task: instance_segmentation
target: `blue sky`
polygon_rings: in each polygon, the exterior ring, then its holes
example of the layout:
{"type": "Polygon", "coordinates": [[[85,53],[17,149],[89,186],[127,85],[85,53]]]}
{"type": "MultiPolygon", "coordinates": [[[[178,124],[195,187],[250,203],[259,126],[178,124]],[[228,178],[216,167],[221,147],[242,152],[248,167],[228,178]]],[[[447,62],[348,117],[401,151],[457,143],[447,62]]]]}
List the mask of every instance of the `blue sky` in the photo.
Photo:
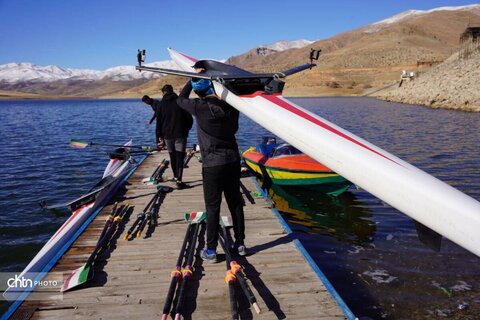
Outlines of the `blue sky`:
{"type": "Polygon", "coordinates": [[[210,1],[169,0],[0,0],[0,64],[12,62],[30,62],[40,65],[52,64],[72,68],[88,68],[100,70],[119,65],[134,64],[137,48],[147,49],[147,62],[169,59],[165,48],[171,47],[197,57],[221,59],[242,53],[261,44],[268,44],[281,40],[295,40],[300,39],[319,40],[378,21],[409,9],[426,10],[443,6],[456,6],[474,4],[474,1],[432,0],[415,1],[411,0],[337,0],[333,1],[307,0],[273,0],[249,1],[214,0],[210,1]]]}

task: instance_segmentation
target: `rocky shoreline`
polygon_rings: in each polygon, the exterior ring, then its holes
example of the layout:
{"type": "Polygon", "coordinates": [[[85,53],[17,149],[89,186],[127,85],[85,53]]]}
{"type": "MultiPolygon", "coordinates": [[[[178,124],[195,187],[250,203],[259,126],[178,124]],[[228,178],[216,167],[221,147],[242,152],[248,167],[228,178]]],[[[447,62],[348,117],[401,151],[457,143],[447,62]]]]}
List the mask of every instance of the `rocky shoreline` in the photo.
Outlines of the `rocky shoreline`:
{"type": "Polygon", "coordinates": [[[441,64],[433,67],[424,73],[419,74],[409,81],[404,80],[401,86],[397,86],[374,93],[373,96],[383,100],[412,104],[422,105],[434,108],[450,109],[473,112],[480,112],[480,46],[476,45],[475,47],[469,48],[467,52],[462,51],[455,54],[441,64]]]}

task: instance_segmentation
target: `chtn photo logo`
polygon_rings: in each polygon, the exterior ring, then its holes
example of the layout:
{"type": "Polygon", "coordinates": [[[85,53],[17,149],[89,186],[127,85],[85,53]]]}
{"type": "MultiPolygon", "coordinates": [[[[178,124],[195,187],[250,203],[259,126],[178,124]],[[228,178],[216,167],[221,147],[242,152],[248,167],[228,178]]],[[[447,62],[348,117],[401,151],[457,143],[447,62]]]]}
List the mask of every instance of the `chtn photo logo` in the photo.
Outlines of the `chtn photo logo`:
{"type": "Polygon", "coordinates": [[[46,287],[57,286],[58,282],[55,280],[44,280],[38,281],[26,278],[22,276],[16,275],[7,279],[6,283],[9,289],[10,288],[22,289],[25,288],[31,288],[36,286],[41,287],[46,287]]]}

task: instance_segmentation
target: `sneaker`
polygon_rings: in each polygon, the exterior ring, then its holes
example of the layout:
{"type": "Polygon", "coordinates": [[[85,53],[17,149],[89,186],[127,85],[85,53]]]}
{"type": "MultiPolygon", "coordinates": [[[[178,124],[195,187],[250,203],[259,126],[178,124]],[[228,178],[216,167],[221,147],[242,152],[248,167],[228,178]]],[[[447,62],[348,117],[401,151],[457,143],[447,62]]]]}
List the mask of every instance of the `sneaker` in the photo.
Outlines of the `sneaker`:
{"type": "Polygon", "coordinates": [[[237,252],[239,256],[246,256],[247,254],[247,250],[245,246],[246,245],[239,245],[237,248],[237,252]]]}
{"type": "Polygon", "coordinates": [[[233,252],[239,255],[240,256],[245,256],[247,255],[247,251],[246,246],[242,243],[238,243],[236,241],[233,247],[233,252]]]}
{"type": "Polygon", "coordinates": [[[217,257],[216,250],[212,249],[208,249],[204,248],[206,249],[201,250],[200,257],[201,257],[203,261],[205,261],[209,263],[216,263],[218,262],[217,257]]]}

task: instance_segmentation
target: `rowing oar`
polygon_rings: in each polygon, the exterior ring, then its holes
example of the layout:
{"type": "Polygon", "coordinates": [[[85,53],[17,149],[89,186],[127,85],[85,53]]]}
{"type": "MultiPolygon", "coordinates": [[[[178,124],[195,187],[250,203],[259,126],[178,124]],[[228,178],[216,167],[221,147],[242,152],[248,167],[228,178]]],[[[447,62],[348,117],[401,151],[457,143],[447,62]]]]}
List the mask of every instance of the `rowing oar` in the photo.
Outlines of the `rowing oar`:
{"type": "Polygon", "coordinates": [[[101,250],[109,241],[112,236],[117,229],[118,225],[128,210],[129,203],[121,208],[116,208],[115,211],[108,216],[105,226],[94,250],[90,256],[85,264],[81,267],[73,271],[66,279],[60,290],[62,292],[72,289],[85,283],[93,278],[94,274],[92,266],[93,265],[98,254],[101,250]]]}
{"type": "MultiPolygon", "coordinates": [[[[229,240],[226,229],[227,226],[230,226],[229,222],[227,218],[222,216],[221,223],[221,236],[219,237],[219,241],[225,253],[226,257],[227,264],[230,268],[230,272],[235,276],[239,283],[245,295],[250,303],[258,314],[260,314],[261,310],[258,305],[256,298],[249,285],[240,265],[233,259],[229,248],[231,248],[230,245],[229,240]]],[[[227,274],[228,277],[228,271],[227,274]]]]}
{"type": "Polygon", "coordinates": [[[193,144],[192,148],[187,154],[184,160],[184,165],[183,163],[184,168],[188,168],[188,164],[191,159],[196,152],[196,144],[193,144]]]}
{"type": "Polygon", "coordinates": [[[114,220],[117,214],[117,203],[116,201],[109,215],[106,220],[106,222],[102,231],[99,237],[99,241],[102,239],[114,220]]]}
{"type": "Polygon", "coordinates": [[[171,281],[163,309],[163,314],[161,320],[167,320],[170,312],[177,284],[182,278],[182,263],[184,258],[186,254],[186,248],[190,233],[192,229],[192,225],[200,223],[204,220],[206,215],[203,213],[200,215],[195,214],[195,216],[189,214],[185,216],[186,221],[189,223],[187,229],[179,255],[176,264],[175,269],[171,271],[171,281]]]}
{"type": "Polygon", "coordinates": [[[169,161],[165,159],[163,159],[159,165],[157,167],[150,177],[145,177],[147,178],[142,179],[142,182],[148,184],[155,184],[159,182],[157,181],[160,181],[163,174],[168,167],[169,163],[169,161]]]}
{"type": "MultiPolygon", "coordinates": [[[[137,215],[137,218],[132,225],[128,230],[124,237],[124,240],[129,240],[130,236],[138,226],[140,226],[144,220],[146,216],[146,212],[150,209],[150,207],[156,199],[156,198],[160,192],[160,189],[148,203],[142,212],[137,215]]],[[[138,236],[138,231],[137,234],[138,236]]]]}
{"type": "Polygon", "coordinates": [[[142,231],[147,221],[147,215],[151,217],[151,208],[161,194],[170,192],[174,189],[170,187],[158,185],[157,188],[157,192],[148,203],[142,212],[137,215],[137,218],[132,225],[128,230],[123,239],[127,241],[138,226],[138,229],[134,236],[140,237],[142,231]]]}
{"type": "MultiPolygon", "coordinates": [[[[235,273],[231,269],[231,256],[227,254],[228,250],[227,247],[228,245],[228,239],[225,240],[227,244],[219,237],[220,242],[226,255],[226,259],[225,259],[227,271],[226,270],[225,282],[227,283],[229,290],[230,305],[232,318],[234,320],[238,320],[239,318],[237,301],[235,291],[235,283],[237,279],[235,273]]],[[[221,225],[223,226],[223,220],[222,222],[223,216],[221,220],[222,221],[221,225]]]]}
{"type": "Polygon", "coordinates": [[[115,179],[111,179],[111,180],[97,188],[96,188],[81,196],[75,199],[68,202],[50,205],[44,200],[40,201],[39,204],[43,209],[50,209],[48,210],[55,209],[65,207],[69,207],[72,212],[83,205],[91,202],[95,200],[98,196],[99,192],[110,186],[113,183],[117,181],[115,179]]]}
{"type": "Polygon", "coordinates": [[[190,244],[188,251],[188,255],[185,262],[185,265],[182,271],[183,282],[182,283],[179,290],[177,302],[175,309],[175,320],[182,320],[183,307],[185,295],[185,291],[188,281],[193,273],[193,268],[192,263],[199,231],[200,227],[200,223],[206,218],[206,212],[190,212],[192,213],[187,213],[185,217],[187,221],[196,221],[193,235],[191,239],[190,244]]]}
{"type": "Polygon", "coordinates": [[[100,146],[119,147],[140,149],[144,151],[151,152],[156,150],[156,148],[149,146],[131,146],[120,145],[110,144],[106,144],[91,142],[84,141],[76,139],[71,139],[70,144],[71,148],[83,149],[88,147],[89,146],[96,146],[94,145],[100,146]]]}
{"type": "Polygon", "coordinates": [[[171,192],[173,189],[170,187],[160,186],[156,195],[155,194],[155,199],[153,203],[150,207],[148,211],[146,211],[142,221],[140,223],[136,233],[136,237],[139,238],[141,235],[144,229],[148,222],[150,228],[152,226],[152,222],[156,224],[157,224],[158,218],[158,213],[161,202],[163,200],[161,196],[166,193],[171,192]]]}
{"type": "Polygon", "coordinates": [[[225,282],[228,284],[229,290],[230,303],[232,318],[234,320],[238,320],[239,318],[237,301],[235,291],[235,283],[237,278],[234,272],[232,272],[231,267],[231,262],[228,258],[224,261],[226,261],[226,265],[227,269],[225,278],[225,282]]]}

